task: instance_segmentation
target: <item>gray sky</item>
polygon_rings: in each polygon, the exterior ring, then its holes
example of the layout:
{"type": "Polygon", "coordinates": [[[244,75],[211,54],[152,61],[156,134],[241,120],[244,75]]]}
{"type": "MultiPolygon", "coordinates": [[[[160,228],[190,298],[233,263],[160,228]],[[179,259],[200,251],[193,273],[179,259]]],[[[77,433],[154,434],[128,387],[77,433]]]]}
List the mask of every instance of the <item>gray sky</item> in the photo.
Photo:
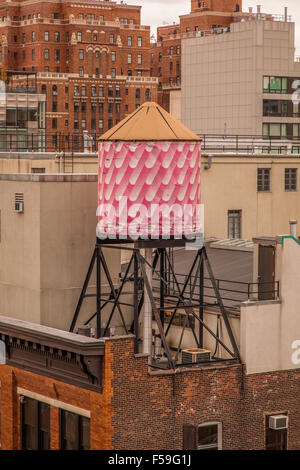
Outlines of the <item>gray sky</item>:
{"type": "MultiPolygon", "coordinates": [[[[165,24],[172,24],[173,21],[177,22],[179,15],[189,13],[190,9],[190,0],[125,0],[124,3],[142,6],[142,23],[153,26],[153,33],[157,26],[165,24]]],[[[278,14],[283,14],[284,8],[286,5],[289,10],[289,14],[293,16],[293,20],[296,24],[296,43],[297,51],[300,55],[300,0],[243,0],[243,10],[247,11],[249,6],[254,7],[254,11],[256,11],[256,5],[261,3],[263,12],[278,14]]]]}

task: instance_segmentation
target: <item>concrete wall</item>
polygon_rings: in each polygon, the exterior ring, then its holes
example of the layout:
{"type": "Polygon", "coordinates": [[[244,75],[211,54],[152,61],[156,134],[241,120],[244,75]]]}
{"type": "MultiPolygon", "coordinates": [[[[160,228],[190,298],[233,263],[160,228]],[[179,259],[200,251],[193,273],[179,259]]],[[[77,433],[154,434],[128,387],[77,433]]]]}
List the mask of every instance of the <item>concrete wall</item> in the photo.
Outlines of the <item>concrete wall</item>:
{"type": "Polygon", "coordinates": [[[280,282],[280,301],[265,301],[244,303],[241,308],[241,335],[240,339],[242,360],[246,363],[247,374],[279,370],[299,369],[300,365],[300,293],[299,289],[300,279],[300,246],[294,239],[288,238],[283,240],[282,246],[278,244],[276,248],[277,253],[276,257],[275,276],[280,282]]]}
{"type": "Polygon", "coordinates": [[[259,20],[252,21],[231,23],[231,32],[203,37],[194,37],[183,39],[182,44],[182,119],[185,125],[197,133],[216,133],[262,135],[262,122],[300,122],[299,118],[262,118],[262,99],[290,99],[291,95],[269,94],[263,94],[263,76],[299,76],[300,64],[294,62],[294,23],[259,20]]]}
{"type": "MultiPolygon", "coordinates": [[[[0,175],[0,201],[1,223],[0,260],[0,310],[1,314],[62,329],[68,329],[74,312],[93,252],[96,236],[97,175],[0,175]],[[15,193],[24,193],[24,213],[14,213],[15,193]]],[[[113,280],[117,285],[120,268],[120,253],[115,250],[108,255],[107,260],[113,280]]],[[[95,311],[96,299],[86,299],[78,324],[82,324],[95,311]]],[[[95,280],[93,275],[88,293],[94,292],[95,280]]],[[[107,290],[107,282],[102,271],[103,288],[107,290]]]]}
{"type": "Polygon", "coordinates": [[[209,170],[204,169],[207,159],[203,157],[201,179],[201,199],[204,204],[205,224],[205,237],[228,238],[228,210],[242,210],[241,238],[249,239],[253,237],[266,235],[275,236],[281,233],[289,233],[289,220],[295,219],[300,221],[300,191],[285,191],[284,182],[285,168],[299,168],[299,157],[293,156],[280,156],[276,155],[268,156],[237,156],[224,154],[212,157],[212,166],[209,170]],[[271,168],[271,192],[257,192],[257,168],[271,168]]]}

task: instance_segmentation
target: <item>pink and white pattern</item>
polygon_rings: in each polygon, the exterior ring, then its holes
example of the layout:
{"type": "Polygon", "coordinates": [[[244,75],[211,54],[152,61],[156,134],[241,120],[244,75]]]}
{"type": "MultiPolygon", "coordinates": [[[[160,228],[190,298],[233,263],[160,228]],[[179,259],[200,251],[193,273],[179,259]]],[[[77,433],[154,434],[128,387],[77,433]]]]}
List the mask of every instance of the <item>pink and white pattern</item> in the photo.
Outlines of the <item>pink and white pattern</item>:
{"type": "MultiPolygon", "coordinates": [[[[115,208],[117,216],[117,234],[123,233],[127,226],[133,223],[136,216],[136,204],[145,206],[149,212],[154,210],[158,206],[167,212],[170,207],[189,205],[192,209],[190,221],[184,228],[184,234],[199,233],[200,229],[197,225],[196,216],[196,206],[200,204],[200,182],[201,142],[120,142],[106,141],[99,143],[99,162],[98,199],[99,205],[110,205],[115,208]],[[120,212],[120,201],[123,196],[127,198],[126,214],[120,212]]],[[[160,216],[155,232],[163,235],[163,220],[160,216]]],[[[171,230],[171,235],[178,234],[178,230],[174,221],[179,214],[175,214],[171,230]]],[[[149,223],[146,217],[142,225],[144,230],[148,233],[149,223]]],[[[109,234],[111,229],[107,227],[106,230],[109,234]]]]}

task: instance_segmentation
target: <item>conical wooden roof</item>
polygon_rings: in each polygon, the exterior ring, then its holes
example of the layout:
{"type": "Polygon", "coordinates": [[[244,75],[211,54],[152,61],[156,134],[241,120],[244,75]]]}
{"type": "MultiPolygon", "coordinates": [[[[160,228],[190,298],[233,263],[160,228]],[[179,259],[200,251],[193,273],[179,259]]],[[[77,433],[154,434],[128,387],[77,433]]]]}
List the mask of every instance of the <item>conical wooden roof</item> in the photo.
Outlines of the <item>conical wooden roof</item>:
{"type": "Polygon", "coordinates": [[[102,135],[99,140],[126,141],[200,141],[201,139],[178,120],[173,117],[155,102],[146,102],[115,126],[102,135]]]}

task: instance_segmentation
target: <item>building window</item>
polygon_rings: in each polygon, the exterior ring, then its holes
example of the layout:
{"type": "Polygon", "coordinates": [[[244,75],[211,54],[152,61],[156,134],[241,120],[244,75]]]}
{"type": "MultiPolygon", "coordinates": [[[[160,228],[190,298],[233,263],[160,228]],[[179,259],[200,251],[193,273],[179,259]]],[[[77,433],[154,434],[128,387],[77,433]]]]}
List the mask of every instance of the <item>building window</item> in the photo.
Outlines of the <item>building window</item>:
{"type": "Polygon", "coordinates": [[[110,44],[114,44],[114,34],[110,34],[109,37],[109,42],[110,44]]]}
{"type": "Polygon", "coordinates": [[[45,31],[44,36],[44,38],[45,42],[49,42],[49,31],[45,31]]]}
{"type": "Polygon", "coordinates": [[[84,119],[82,119],[82,129],[85,130],[86,128],[86,120],[84,119]]]}
{"type": "Polygon", "coordinates": [[[86,113],[86,102],[82,102],[81,105],[81,109],[82,113],[86,113]]]}
{"type": "Polygon", "coordinates": [[[104,104],[103,103],[99,103],[99,114],[102,115],[104,111],[104,104]]]}
{"type": "Polygon", "coordinates": [[[111,70],[111,78],[116,78],[116,70],[117,69],[113,68],[111,70]]]}
{"type": "Polygon", "coordinates": [[[50,56],[49,51],[49,49],[44,49],[44,58],[45,60],[49,60],[50,56]]]}
{"type": "Polygon", "coordinates": [[[57,101],[53,101],[52,104],[52,112],[57,112],[57,101]]]}
{"type": "Polygon", "coordinates": [[[80,86],[76,85],[74,87],[74,96],[79,96],[79,87],[80,86]]]}
{"type": "Polygon", "coordinates": [[[170,48],[170,55],[174,55],[173,54],[174,49],[172,45],[170,48]]]}
{"type": "Polygon", "coordinates": [[[138,47],[142,47],[142,37],[138,37],[137,39],[137,43],[138,47]]]}
{"type": "Polygon", "coordinates": [[[288,101],[286,100],[263,100],[263,116],[287,117],[288,115],[288,101]]]}
{"type": "Polygon", "coordinates": [[[91,94],[92,96],[96,96],[96,86],[93,85],[91,88],[91,94]]]}
{"type": "Polygon", "coordinates": [[[162,62],[162,53],[159,53],[158,60],[160,62],[162,62]]]}
{"type": "Polygon", "coordinates": [[[92,103],[91,106],[91,110],[92,114],[96,114],[96,111],[97,107],[95,103],[92,103]]]}
{"type": "Polygon", "coordinates": [[[115,107],[116,113],[116,114],[120,114],[120,103],[116,103],[115,107]]]}
{"type": "Polygon", "coordinates": [[[82,96],[86,96],[86,87],[84,84],[81,89],[82,95],[82,96]]]}
{"type": "Polygon", "coordinates": [[[57,129],[57,118],[52,118],[52,127],[53,129],[57,129]]]}
{"type": "Polygon", "coordinates": [[[35,51],[36,50],[32,49],[32,60],[36,59],[35,58],[35,51]]]}
{"type": "Polygon", "coordinates": [[[271,181],[271,169],[269,168],[258,168],[257,173],[257,191],[260,192],[266,192],[270,191],[271,181]]]}
{"type": "Polygon", "coordinates": [[[285,138],[287,137],[287,124],[273,123],[263,123],[263,137],[266,138],[270,138],[270,137],[278,139],[285,138]]]}
{"type": "Polygon", "coordinates": [[[136,90],[136,99],[139,100],[140,98],[140,90],[138,87],[136,90]]]}
{"type": "Polygon", "coordinates": [[[66,42],[69,42],[69,32],[66,32],[66,42]]]}
{"type": "Polygon", "coordinates": [[[100,119],[99,122],[99,129],[102,130],[103,128],[103,119],[100,119]]]}
{"type": "Polygon", "coordinates": [[[287,450],[287,429],[279,429],[277,430],[270,428],[270,424],[269,422],[270,416],[266,416],[266,438],[265,440],[266,450],[287,450]]]}
{"type": "Polygon", "coordinates": [[[84,60],[84,51],[85,50],[81,49],[79,51],[79,60],[84,60]]]}
{"type": "Polygon", "coordinates": [[[57,96],[58,95],[57,86],[58,85],[53,85],[52,88],[52,94],[53,96],[57,96]]]}
{"type": "Polygon", "coordinates": [[[21,416],[22,440],[22,450],[50,450],[50,407],[49,405],[27,397],[22,397],[21,407],[22,411],[21,416]]]}
{"type": "Polygon", "coordinates": [[[231,239],[241,239],[241,221],[242,211],[240,210],[229,210],[228,213],[228,238],[231,239]]]}
{"type": "Polygon", "coordinates": [[[297,191],[297,168],[285,168],[285,191],[297,191]]]}
{"type": "Polygon", "coordinates": [[[26,37],[25,33],[22,33],[22,43],[24,44],[26,41],[26,37]]]}
{"type": "Polygon", "coordinates": [[[145,93],[145,97],[146,101],[150,101],[151,97],[151,93],[150,89],[146,89],[145,93]]]}
{"type": "Polygon", "coordinates": [[[83,67],[79,67],[79,76],[83,77],[84,75],[84,68],[83,67]]]}
{"type": "Polygon", "coordinates": [[[128,54],[128,64],[132,64],[132,54],[128,54]]]}
{"type": "Polygon", "coordinates": [[[128,70],[127,74],[128,76],[132,76],[132,70],[128,70]]]}
{"type": "Polygon", "coordinates": [[[114,95],[113,87],[109,87],[108,90],[108,97],[113,97],[114,95]]]}
{"type": "Polygon", "coordinates": [[[60,50],[56,49],[55,49],[54,53],[55,52],[54,56],[55,58],[55,62],[59,62],[60,60],[60,50]]]}
{"type": "Polygon", "coordinates": [[[132,45],[132,36],[128,36],[128,46],[131,47],[132,45]]]}
{"type": "Polygon", "coordinates": [[[32,35],[32,42],[35,42],[35,33],[33,30],[32,35]]]}
{"type": "Polygon", "coordinates": [[[82,42],[82,32],[77,32],[77,40],[78,42],[82,42]]]}
{"type": "Polygon", "coordinates": [[[138,65],[141,65],[142,63],[142,56],[143,55],[139,54],[137,56],[137,61],[138,65]]]}
{"type": "Polygon", "coordinates": [[[116,97],[120,97],[121,96],[120,92],[120,88],[118,85],[116,88],[115,95],[116,97]]]}
{"type": "Polygon", "coordinates": [[[287,94],[288,92],[288,81],[286,77],[276,77],[264,76],[263,81],[263,89],[264,93],[268,93],[287,94]]]}
{"type": "Polygon", "coordinates": [[[180,53],[180,48],[179,44],[176,48],[177,55],[181,54],[180,53]]]}
{"type": "Polygon", "coordinates": [[[104,95],[104,87],[103,86],[99,86],[99,97],[103,97],[104,95]]]}
{"type": "Polygon", "coordinates": [[[116,60],[116,53],[117,52],[113,51],[111,53],[111,58],[112,62],[115,62],[116,60]]]}
{"type": "Polygon", "coordinates": [[[54,34],[54,38],[55,42],[60,42],[60,33],[59,32],[55,32],[54,34]]]}
{"type": "Polygon", "coordinates": [[[97,34],[93,34],[93,40],[96,42],[98,38],[97,34]]]}
{"type": "Polygon", "coordinates": [[[45,173],[45,168],[41,168],[35,167],[37,168],[32,167],[31,169],[31,173],[36,174],[41,173],[45,173]]]}
{"type": "Polygon", "coordinates": [[[207,424],[199,425],[198,430],[198,441],[197,446],[198,450],[219,450],[221,446],[220,444],[222,440],[221,431],[222,433],[222,427],[221,423],[209,423],[207,424]]]}
{"type": "Polygon", "coordinates": [[[44,67],[44,72],[49,72],[49,67],[47,66],[44,67]]]}
{"type": "Polygon", "coordinates": [[[61,450],[90,450],[90,421],[88,418],[69,412],[70,411],[61,410],[61,450]]]}

